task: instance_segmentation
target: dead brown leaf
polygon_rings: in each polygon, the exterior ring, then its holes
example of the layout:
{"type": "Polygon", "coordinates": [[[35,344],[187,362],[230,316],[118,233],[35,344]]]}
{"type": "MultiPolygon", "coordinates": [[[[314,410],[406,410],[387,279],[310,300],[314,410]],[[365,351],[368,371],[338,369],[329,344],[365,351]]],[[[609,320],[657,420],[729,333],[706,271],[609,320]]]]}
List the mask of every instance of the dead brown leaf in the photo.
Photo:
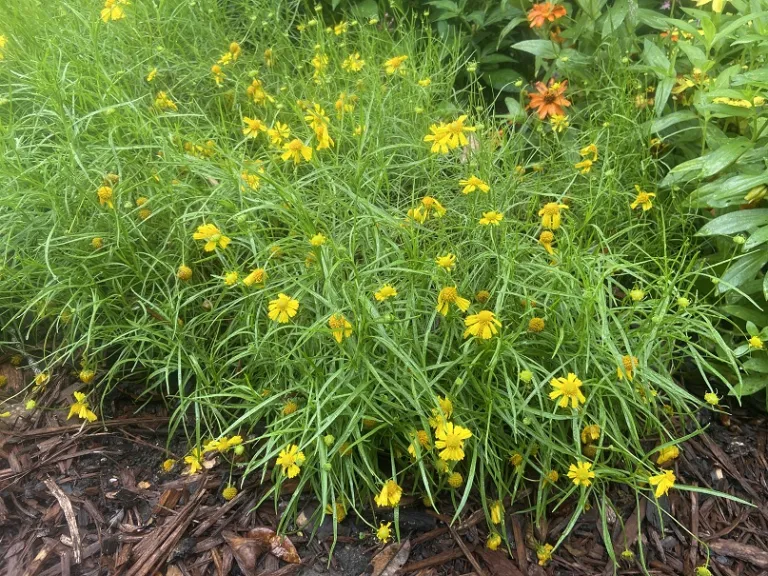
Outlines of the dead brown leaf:
{"type": "Polygon", "coordinates": [[[295,547],[288,537],[279,535],[272,529],[265,527],[259,527],[249,530],[245,535],[239,536],[232,532],[224,532],[222,535],[232,551],[234,557],[243,572],[248,576],[255,573],[256,564],[261,555],[268,552],[277,558],[292,564],[298,564],[302,561],[295,547]]]}
{"type": "Polygon", "coordinates": [[[411,546],[409,539],[399,543],[392,543],[372,558],[371,563],[373,569],[370,576],[394,576],[406,562],[410,554],[411,546]]]}

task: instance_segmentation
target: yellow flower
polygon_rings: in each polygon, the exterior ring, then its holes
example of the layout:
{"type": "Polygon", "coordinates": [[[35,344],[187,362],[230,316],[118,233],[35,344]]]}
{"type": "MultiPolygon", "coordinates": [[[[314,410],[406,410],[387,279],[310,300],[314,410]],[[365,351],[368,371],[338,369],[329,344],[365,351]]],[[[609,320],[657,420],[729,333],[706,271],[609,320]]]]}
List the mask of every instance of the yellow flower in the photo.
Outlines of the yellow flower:
{"type": "Polygon", "coordinates": [[[656,498],[660,498],[663,495],[667,494],[670,488],[674,487],[676,476],[671,470],[667,470],[662,473],[649,478],[649,482],[651,486],[656,486],[655,494],[656,498]]]}
{"type": "Polygon", "coordinates": [[[49,379],[49,375],[45,372],[39,372],[35,377],[34,381],[36,386],[42,386],[47,383],[49,379]]]}
{"type": "Polygon", "coordinates": [[[635,369],[638,365],[639,361],[637,357],[628,355],[624,355],[622,358],[622,366],[617,368],[617,376],[619,380],[623,380],[625,375],[630,382],[633,381],[634,373],[635,369]]]}
{"type": "Polygon", "coordinates": [[[269,129],[267,127],[260,119],[247,117],[243,117],[243,121],[245,125],[242,131],[243,135],[249,138],[255,138],[261,132],[265,132],[269,129]]]}
{"type": "Polygon", "coordinates": [[[161,466],[163,471],[167,473],[171,471],[175,465],[175,460],[171,459],[166,459],[162,464],[161,466]]]}
{"type": "Polygon", "coordinates": [[[471,438],[472,434],[470,430],[454,424],[450,422],[446,422],[443,426],[438,427],[435,433],[436,440],[435,445],[436,449],[441,449],[439,456],[442,460],[449,461],[459,461],[463,459],[465,455],[463,448],[465,440],[471,438]]]}
{"type": "Polygon", "coordinates": [[[354,111],[356,103],[358,99],[356,95],[349,95],[345,92],[341,92],[334,106],[338,116],[341,117],[345,113],[350,113],[354,111]]]}
{"type": "Polygon", "coordinates": [[[383,507],[389,506],[394,507],[399,504],[402,494],[402,488],[393,480],[389,480],[385,482],[379,495],[375,497],[375,501],[378,506],[383,507]]]}
{"type": "Polygon", "coordinates": [[[231,271],[226,273],[224,277],[224,281],[225,285],[229,286],[233,286],[237,283],[239,276],[237,271],[231,271]]]}
{"type": "Polygon", "coordinates": [[[465,115],[461,115],[460,117],[446,125],[445,129],[449,137],[449,148],[454,149],[460,146],[467,146],[468,142],[465,133],[477,131],[475,127],[464,126],[467,116],[465,115]]]}
{"type": "MultiPolygon", "coordinates": [[[[428,433],[424,430],[419,430],[412,434],[415,441],[420,445],[422,449],[427,450],[431,449],[428,433]]],[[[411,442],[408,447],[408,451],[411,456],[415,458],[416,456],[416,449],[413,442],[411,442]]]]}
{"type": "Polygon", "coordinates": [[[223,235],[219,229],[214,224],[203,224],[198,227],[196,232],[192,235],[194,240],[201,240],[205,241],[204,250],[206,252],[213,252],[217,247],[224,249],[230,244],[231,240],[229,237],[223,235]]]}
{"type": "Polygon", "coordinates": [[[356,52],[347,57],[342,63],[342,69],[349,72],[359,72],[363,68],[365,64],[365,60],[361,59],[360,54],[356,52]]]}
{"type": "Polygon", "coordinates": [[[525,167],[521,165],[517,165],[516,167],[515,165],[514,171],[516,175],[521,176],[525,175],[526,171],[525,167]]]}
{"type": "Polygon", "coordinates": [[[154,106],[160,110],[171,110],[176,111],[177,107],[176,103],[169,97],[165,91],[159,91],[156,95],[154,102],[154,106]]]}
{"type": "Polygon", "coordinates": [[[485,226],[493,225],[498,226],[503,219],[503,214],[497,211],[483,212],[483,217],[479,220],[479,224],[485,226]]]}
{"type": "Polygon", "coordinates": [[[629,293],[630,298],[635,302],[639,302],[643,300],[644,299],[646,294],[645,293],[642,289],[637,288],[633,288],[629,293]]]}
{"type": "Polygon", "coordinates": [[[381,302],[393,297],[397,296],[397,290],[393,286],[389,284],[384,284],[378,291],[374,293],[374,297],[377,301],[381,302]]]}
{"type": "Polygon", "coordinates": [[[561,210],[566,210],[570,208],[564,204],[559,204],[556,202],[551,202],[544,205],[538,213],[542,218],[541,226],[546,229],[553,230],[557,230],[561,224],[561,210]]]}
{"type": "Polygon", "coordinates": [[[242,445],[243,439],[240,435],[236,435],[229,438],[223,437],[216,442],[216,448],[219,452],[223,453],[231,448],[242,445]]]}
{"type": "Polygon", "coordinates": [[[635,200],[630,205],[633,210],[640,206],[642,207],[643,211],[649,211],[652,207],[652,199],[656,197],[656,193],[649,193],[642,190],[639,185],[635,185],[635,189],[637,193],[635,200]]]}
{"type": "Polygon", "coordinates": [[[222,492],[222,496],[225,500],[229,501],[233,499],[237,496],[238,491],[236,487],[231,485],[226,486],[222,492]]]}
{"type": "Polygon", "coordinates": [[[107,205],[111,210],[113,207],[113,191],[112,187],[108,186],[102,186],[97,189],[97,194],[99,201],[100,205],[107,205]]]}
{"type": "Polygon", "coordinates": [[[503,506],[501,501],[497,500],[492,503],[490,507],[491,522],[496,525],[501,524],[503,517],[503,506]]]}
{"type": "Polygon", "coordinates": [[[255,285],[263,285],[266,280],[267,275],[263,268],[254,268],[243,280],[243,284],[248,287],[255,285]]]}
{"type": "Polygon", "coordinates": [[[219,64],[215,64],[211,66],[211,72],[213,76],[215,82],[217,86],[221,86],[226,78],[220,65],[219,64]]]}
{"type": "Polygon", "coordinates": [[[95,377],[95,371],[88,369],[82,369],[79,374],[79,378],[83,383],[88,384],[92,382],[95,377]]]}
{"type": "Polygon", "coordinates": [[[456,256],[451,253],[447,254],[436,258],[436,264],[447,271],[451,272],[455,266],[456,262],[456,256]]]}
{"type": "Polygon", "coordinates": [[[337,36],[344,34],[348,30],[349,24],[348,22],[344,21],[342,21],[334,26],[334,34],[337,36]]]}
{"type": "Polygon", "coordinates": [[[92,248],[97,249],[99,249],[103,247],[103,239],[100,237],[96,237],[92,238],[91,243],[92,248]]]}
{"type": "Polygon", "coordinates": [[[32,399],[26,401],[25,405],[25,409],[28,410],[32,410],[36,408],[36,401],[32,399]]]}
{"type": "Polygon", "coordinates": [[[544,247],[548,254],[553,255],[555,254],[552,244],[554,240],[554,234],[549,230],[543,230],[540,235],[538,242],[544,247]]]}
{"type": "Polygon", "coordinates": [[[597,441],[600,437],[601,431],[600,426],[596,424],[591,424],[593,425],[588,425],[583,428],[580,435],[583,444],[588,444],[592,442],[597,441]]]}
{"type": "Polygon", "coordinates": [[[553,469],[548,472],[545,477],[545,480],[550,483],[555,484],[559,479],[559,475],[558,471],[553,469]]]}
{"type": "Polygon", "coordinates": [[[267,133],[271,144],[275,146],[279,146],[290,137],[291,132],[289,126],[286,124],[276,121],[273,127],[268,130],[267,133]]]}
{"type": "Polygon", "coordinates": [[[89,409],[85,394],[81,392],[74,392],[74,396],[76,400],[70,407],[70,411],[66,419],[70,419],[72,416],[76,416],[89,422],[94,422],[97,418],[96,414],[89,409]]]}
{"type": "Polygon", "coordinates": [[[327,237],[320,233],[316,233],[309,241],[312,247],[319,247],[326,243],[327,239],[327,237]]]}
{"type": "Polygon", "coordinates": [[[287,416],[295,413],[298,409],[298,404],[294,401],[287,401],[284,405],[281,411],[283,416],[287,416]]]}
{"type": "Polygon", "coordinates": [[[576,463],[569,466],[568,476],[576,486],[584,486],[586,487],[591,485],[591,479],[595,479],[595,473],[591,470],[592,464],[588,462],[578,461],[576,463]]]}
{"type": "Polygon", "coordinates": [[[376,536],[380,543],[386,543],[391,537],[391,532],[390,530],[391,522],[386,522],[388,523],[381,522],[379,527],[376,532],[376,536]]]}
{"type": "Polygon", "coordinates": [[[593,161],[589,159],[586,159],[574,164],[574,168],[580,171],[581,174],[584,175],[588,174],[590,172],[593,165],[593,161]]]}
{"type": "Polygon", "coordinates": [[[280,452],[278,457],[276,460],[276,465],[282,466],[282,472],[287,475],[288,478],[295,478],[300,472],[300,468],[305,461],[305,456],[303,452],[299,450],[297,445],[292,444],[280,452]]]}
{"type": "Polygon", "coordinates": [[[386,61],[383,65],[387,74],[391,75],[398,71],[401,73],[405,72],[401,68],[404,62],[408,59],[408,55],[400,55],[392,58],[386,61]]]}
{"type": "Polygon", "coordinates": [[[188,455],[184,457],[184,462],[190,466],[185,472],[186,475],[192,475],[196,473],[202,469],[203,452],[198,448],[193,448],[188,455]]]}
{"type": "Polygon", "coordinates": [[[434,153],[447,154],[451,148],[451,135],[447,129],[447,125],[442,123],[440,124],[432,124],[430,127],[430,134],[425,135],[423,139],[426,142],[432,142],[431,152],[434,153]]]}
{"type": "Polygon", "coordinates": [[[496,550],[501,543],[501,538],[499,534],[493,532],[488,538],[486,542],[486,547],[491,550],[496,550]]]}
{"type": "Polygon", "coordinates": [[[453,414],[453,405],[451,400],[447,397],[437,396],[437,401],[441,411],[445,418],[450,418],[453,414]]]}
{"type": "Polygon", "coordinates": [[[0,60],[2,60],[6,57],[2,51],[5,47],[7,45],[8,41],[7,37],[4,35],[0,35],[0,60]]]}
{"type": "Polygon", "coordinates": [[[759,350],[764,349],[764,343],[758,335],[754,335],[749,338],[748,343],[748,348],[753,349],[759,350]]]}
{"type": "Polygon", "coordinates": [[[696,0],[696,6],[698,7],[703,6],[711,2],[712,4],[712,8],[713,12],[718,13],[722,13],[725,6],[727,0],[696,0]]]}
{"type": "Polygon", "coordinates": [[[295,139],[283,145],[284,152],[281,157],[283,161],[287,162],[293,160],[294,164],[299,164],[302,158],[307,162],[311,160],[313,151],[311,147],[307,146],[299,139],[295,139]]]}
{"type": "Polygon", "coordinates": [[[183,281],[186,281],[192,278],[193,273],[192,269],[188,266],[183,264],[179,266],[176,274],[177,278],[183,281]]]}
{"type": "Polygon", "coordinates": [[[545,328],[545,322],[542,318],[534,317],[529,320],[528,327],[528,331],[536,333],[542,332],[545,328]]]}
{"type": "Polygon", "coordinates": [[[465,317],[465,323],[466,329],[463,335],[464,339],[471,335],[478,338],[485,339],[489,339],[498,333],[498,330],[502,325],[493,312],[488,310],[482,310],[476,314],[465,317]]]}
{"type": "Polygon", "coordinates": [[[241,48],[238,42],[233,42],[229,43],[228,52],[231,54],[233,62],[237,60],[241,52],[241,48]]]}
{"type": "Polygon", "coordinates": [[[147,73],[146,80],[147,82],[151,82],[156,78],[158,71],[157,67],[153,67],[148,74],[147,73]]]}
{"type": "Polygon", "coordinates": [[[479,190],[486,193],[490,191],[490,187],[485,181],[473,175],[468,178],[459,180],[459,185],[463,186],[462,193],[464,194],[468,194],[477,190],[479,190]]]}
{"type": "Polygon", "coordinates": [[[431,83],[431,78],[427,77],[418,81],[418,85],[422,87],[426,87],[430,85],[431,83]]]}
{"type": "Polygon", "coordinates": [[[579,407],[579,403],[585,403],[586,399],[581,390],[582,382],[574,373],[568,373],[567,378],[553,378],[550,383],[554,390],[550,392],[549,397],[554,400],[559,398],[558,405],[563,408],[567,408],[569,399],[574,410],[579,407]]]}
{"type": "Polygon", "coordinates": [[[706,403],[711,405],[712,406],[717,406],[720,400],[720,399],[716,393],[712,392],[709,392],[704,394],[704,399],[706,403]]]}
{"type": "Polygon", "coordinates": [[[538,560],[538,564],[541,566],[545,566],[551,561],[553,549],[553,546],[549,544],[547,544],[538,547],[536,552],[538,560]]]}
{"type": "Polygon", "coordinates": [[[583,157],[592,156],[591,161],[595,163],[598,159],[598,150],[596,145],[593,143],[579,150],[579,154],[583,157]]]}
{"type": "Polygon", "coordinates": [[[265,50],[263,55],[265,64],[268,68],[272,67],[274,63],[274,54],[272,49],[270,48],[265,49],[265,50]]]}
{"type": "Polygon", "coordinates": [[[430,196],[426,196],[422,198],[421,202],[423,210],[423,218],[420,222],[424,222],[428,217],[434,213],[434,218],[440,218],[444,216],[446,212],[446,210],[436,198],[430,196]]]}
{"type": "Polygon", "coordinates": [[[255,104],[262,105],[268,102],[274,102],[274,98],[267,94],[263,87],[262,82],[255,78],[246,90],[247,95],[252,99],[255,104]]]}
{"type": "Polygon", "coordinates": [[[277,299],[270,301],[268,307],[268,316],[270,319],[279,323],[286,323],[297,314],[299,306],[298,300],[292,298],[286,294],[280,293],[277,299]]]}
{"type": "Polygon", "coordinates": [[[330,318],[328,322],[334,337],[338,343],[342,342],[343,338],[349,338],[353,331],[352,326],[342,314],[333,314],[330,318]]]}
{"type": "Polygon", "coordinates": [[[104,8],[100,11],[100,19],[104,22],[116,21],[125,18],[124,5],[129,5],[128,0],[105,0],[104,8]]]}
{"type": "Polygon", "coordinates": [[[357,125],[354,130],[353,133],[354,136],[360,136],[362,135],[364,131],[364,127],[361,125],[357,125]]]}
{"type": "Polygon", "coordinates": [[[449,476],[447,481],[450,487],[456,489],[460,488],[463,484],[464,480],[462,475],[457,472],[452,472],[449,476]]]}
{"type": "Polygon", "coordinates": [[[656,463],[660,465],[673,460],[677,458],[680,452],[678,447],[673,445],[674,446],[663,447],[658,453],[656,463]]]}
{"type": "Polygon", "coordinates": [[[491,295],[489,291],[485,290],[479,290],[475,295],[475,297],[476,301],[482,304],[487,302],[490,299],[491,295]]]}
{"type": "Polygon", "coordinates": [[[569,127],[569,121],[566,115],[555,114],[550,116],[550,123],[552,128],[554,132],[561,133],[569,127]]]}
{"type": "Polygon", "coordinates": [[[337,522],[342,522],[345,518],[347,514],[346,505],[342,502],[335,502],[332,508],[331,504],[326,504],[325,513],[331,515],[336,514],[336,518],[337,522]]]}
{"type": "Polygon", "coordinates": [[[314,69],[313,77],[317,83],[318,82],[327,66],[328,66],[329,60],[328,56],[320,53],[318,53],[312,58],[311,63],[314,69]]]}
{"type": "Polygon", "coordinates": [[[524,460],[522,455],[518,452],[515,452],[510,456],[509,460],[510,464],[516,468],[520,467],[524,460]]]}
{"type": "Polygon", "coordinates": [[[441,313],[445,317],[448,313],[450,308],[450,304],[455,304],[463,313],[469,308],[470,302],[458,294],[456,287],[443,287],[438,295],[437,304],[437,311],[441,313]]]}

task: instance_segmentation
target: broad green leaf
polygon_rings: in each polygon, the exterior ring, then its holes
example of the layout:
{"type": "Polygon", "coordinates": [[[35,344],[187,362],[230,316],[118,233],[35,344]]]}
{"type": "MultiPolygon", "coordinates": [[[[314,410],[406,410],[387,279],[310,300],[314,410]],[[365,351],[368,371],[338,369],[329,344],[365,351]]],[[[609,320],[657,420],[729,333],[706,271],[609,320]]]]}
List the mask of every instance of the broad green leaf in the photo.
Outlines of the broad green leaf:
{"type": "Polygon", "coordinates": [[[685,110],[683,111],[673,112],[655,120],[651,124],[651,132],[660,132],[680,122],[698,119],[698,115],[694,112],[690,110],[685,110]]]}
{"type": "Polygon", "coordinates": [[[707,51],[713,45],[716,32],[716,28],[709,16],[706,16],[700,19],[701,26],[704,33],[704,37],[706,41],[707,51]]]}
{"type": "Polygon", "coordinates": [[[752,395],[764,389],[768,384],[768,379],[764,376],[746,376],[742,378],[742,382],[735,385],[731,391],[729,391],[729,395],[733,395],[739,397],[752,395]]]}
{"type": "Polygon", "coordinates": [[[732,86],[739,86],[752,83],[768,83],[768,68],[761,68],[734,75],[731,82],[732,86]]]}
{"type": "Polygon", "coordinates": [[[744,362],[743,367],[746,371],[753,372],[768,373],[768,358],[762,357],[758,357],[756,358],[752,358],[744,362]]]}
{"type": "Polygon", "coordinates": [[[502,68],[502,69],[490,71],[483,74],[483,76],[490,85],[497,90],[514,91],[518,90],[513,84],[522,78],[520,74],[509,68],[502,68]]]}
{"type": "Polygon", "coordinates": [[[719,293],[724,293],[735,288],[739,288],[744,283],[755,278],[758,273],[768,260],[768,250],[759,250],[744,255],[731,265],[722,276],[717,288],[719,293]]]}
{"type": "Polygon", "coordinates": [[[728,178],[722,178],[704,185],[695,190],[690,197],[691,204],[695,207],[713,207],[720,208],[743,203],[745,194],[753,188],[762,184],[768,183],[768,170],[758,175],[748,175],[742,174],[728,178]]]}
{"type": "Polygon", "coordinates": [[[768,313],[762,312],[758,310],[753,306],[745,306],[733,304],[725,305],[721,307],[722,311],[726,314],[744,320],[751,320],[756,321],[762,325],[768,325],[768,313]]]}
{"type": "Polygon", "coordinates": [[[628,0],[618,0],[607,12],[603,25],[602,34],[602,38],[606,38],[615,32],[623,22],[628,12],[629,7],[628,0]]]}
{"type": "Polygon", "coordinates": [[[514,59],[507,55],[500,53],[494,53],[479,58],[477,62],[484,64],[490,64],[503,63],[514,62],[514,59]]]}
{"type": "Polygon", "coordinates": [[[671,64],[668,58],[656,44],[646,38],[644,41],[643,59],[652,67],[661,70],[665,70],[667,75],[669,75],[671,64]]]}
{"type": "Polygon", "coordinates": [[[673,168],[661,183],[665,185],[670,181],[675,181],[680,179],[677,175],[683,174],[690,179],[699,178],[706,178],[714,175],[726,168],[734,162],[747,150],[754,145],[750,142],[743,138],[738,139],[734,138],[731,142],[712,151],[702,156],[682,163],[673,168]],[[689,172],[695,172],[695,174],[684,174],[689,172]]]}
{"type": "Polygon", "coordinates": [[[505,98],[504,100],[507,107],[508,113],[508,117],[512,119],[519,120],[524,120],[527,116],[522,106],[519,101],[513,98],[505,98]]]}
{"type": "Polygon", "coordinates": [[[634,11],[637,16],[638,22],[642,23],[657,30],[668,30],[675,27],[691,34],[699,35],[697,28],[690,23],[683,20],[675,19],[663,16],[658,11],[641,8],[634,11]]]}
{"type": "Polygon", "coordinates": [[[559,50],[559,46],[551,40],[525,40],[512,45],[512,48],[526,52],[547,59],[553,59],[557,57],[559,50]]]}
{"type": "Polygon", "coordinates": [[[503,39],[513,30],[520,24],[526,21],[528,19],[525,17],[518,17],[511,19],[501,31],[498,39],[496,48],[499,48],[503,39]]]}
{"type": "Polygon", "coordinates": [[[751,250],[760,245],[768,241],[768,225],[758,229],[758,230],[753,233],[749,237],[744,245],[744,250],[751,250]]]}
{"type": "Polygon", "coordinates": [[[654,110],[657,117],[660,117],[663,111],[672,89],[676,82],[676,78],[664,78],[658,83],[655,95],[655,103],[654,110]]]}
{"type": "Polygon", "coordinates": [[[768,225],[768,209],[754,209],[733,212],[722,215],[710,221],[697,232],[698,236],[719,235],[728,235],[747,230],[754,227],[768,225]]]}
{"type": "MultiPolygon", "coordinates": [[[[714,43],[729,37],[734,32],[745,25],[750,21],[761,16],[768,14],[768,12],[763,11],[756,14],[746,14],[732,21],[721,29],[714,37],[714,43]]],[[[705,34],[706,36],[706,29],[705,34]]]]}
{"type": "Polygon", "coordinates": [[[685,53],[692,65],[697,68],[704,70],[714,63],[709,61],[703,50],[687,42],[679,42],[677,45],[681,51],[685,53]]]}

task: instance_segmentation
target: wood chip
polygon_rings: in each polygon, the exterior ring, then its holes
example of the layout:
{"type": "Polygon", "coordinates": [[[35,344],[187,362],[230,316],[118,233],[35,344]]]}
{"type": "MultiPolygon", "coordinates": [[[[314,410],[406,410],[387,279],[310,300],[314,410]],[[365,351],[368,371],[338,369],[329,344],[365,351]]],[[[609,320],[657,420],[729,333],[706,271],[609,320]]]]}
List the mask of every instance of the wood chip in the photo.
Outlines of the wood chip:
{"type": "Polygon", "coordinates": [[[69,530],[72,543],[73,560],[75,564],[80,564],[82,560],[82,546],[77,521],[71,502],[67,496],[51,478],[45,478],[44,483],[54,497],[55,497],[64,513],[69,530]]]}

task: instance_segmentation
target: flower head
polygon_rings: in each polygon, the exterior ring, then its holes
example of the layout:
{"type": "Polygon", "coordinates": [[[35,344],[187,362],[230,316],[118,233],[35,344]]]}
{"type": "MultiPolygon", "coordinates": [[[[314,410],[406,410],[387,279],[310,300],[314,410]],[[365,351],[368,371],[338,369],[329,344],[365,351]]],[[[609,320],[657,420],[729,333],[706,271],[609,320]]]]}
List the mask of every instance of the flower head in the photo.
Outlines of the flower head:
{"type": "Polygon", "coordinates": [[[749,349],[753,349],[758,350],[764,349],[764,343],[762,339],[757,335],[752,335],[748,340],[748,345],[749,349]]]}
{"type": "Polygon", "coordinates": [[[542,318],[534,317],[529,320],[528,327],[528,331],[536,333],[542,332],[545,328],[545,322],[542,318]]]}
{"type": "Polygon", "coordinates": [[[494,312],[487,310],[482,310],[476,314],[465,317],[465,324],[466,328],[463,337],[466,338],[470,335],[478,338],[486,340],[497,334],[499,329],[502,325],[500,321],[495,316],[494,312]]]}
{"type": "Polygon", "coordinates": [[[264,284],[266,280],[267,276],[266,271],[262,268],[254,268],[243,280],[243,284],[248,287],[254,286],[259,286],[264,284]]]}
{"type": "Polygon", "coordinates": [[[171,471],[175,465],[176,461],[173,459],[166,459],[161,465],[162,470],[167,473],[171,471]]]}
{"type": "Polygon", "coordinates": [[[483,217],[479,220],[479,224],[485,226],[493,225],[494,226],[498,226],[504,217],[503,213],[496,211],[490,211],[486,212],[483,212],[483,217]]]}
{"type": "Polygon", "coordinates": [[[327,237],[321,233],[316,233],[310,240],[310,245],[314,247],[319,247],[326,243],[327,237]]]}
{"type": "Polygon", "coordinates": [[[376,504],[381,507],[394,507],[399,504],[402,494],[402,488],[393,480],[389,480],[385,482],[379,495],[375,497],[376,504]]]}
{"type": "Polygon", "coordinates": [[[349,55],[342,63],[342,69],[349,72],[357,72],[361,71],[365,64],[365,60],[361,59],[360,54],[357,52],[349,55]]]}
{"type": "Polygon", "coordinates": [[[236,284],[238,280],[239,276],[238,271],[228,271],[224,276],[224,282],[226,286],[232,286],[236,284]]]}
{"type": "Polygon", "coordinates": [[[635,185],[635,189],[637,193],[635,200],[631,204],[630,206],[633,210],[641,206],[643,211],[649,211],[652,207],[652,199],[656,197],[656,194],[643,191],[639,185],[635,185]]]}
{"type": "Polygon", "coordinates": [[[389,284],[384,284],[378,291],[374,293],[374,297],[377,301],[382,302],[388,300],[389,298],[397,296],[397,290],[393,286],[389,284]]]}
{"type": "Polygon", "coordinates": [[[283,141],[289,139],[291,132],[290,127],[286,124],[276,121],[272,128],[271,128],[266,131],[272,145],[277,146],[282,145],[283,141]]]}
{"type": "Polygon", "coordinates": [[[490,508],[490,512],[491,522],[496,525],[500,524],[502,522],[504,511],[502,503],[500,500],[496,500],[491,504],[490,508]]]}
{"type": "Polygon", "coordinates": [[[404,71],[402,67],[404,63],[409,57],[406,55],[401,55],[388,59],[383,65],[387,74],[391,75],[398,71],[402,74],[404,71]]]}
{"type": "Polygon", "coordinates": [[[230,238],[222,234],[218,227],[212,224],[203,224],[198,227],[196,232],[192,235],[194,240],[201,240],[205,241],[204,250],[206,252],[211,252],[218,248],[224,249],[230,244],[231,240],[230,238]]]}
{"type": "Polygon", "coordinates": [[[588,425],[583,428],[580,435],[582,444],[589,444],[595,441],[599,440],[601,432],[600,426],[596,424],[591,424],[593,425],[588,425]]]}
{"type": "Polygon", "coordinates": [[[645,298],[646,294],[642,289],[638,288],[633,288],[629,293],[631,300],[635,302],[640,302],[645,298]]]}
{"type": "Polygon", "coordinates": [[[385,523],[381,522],[379,527],[376,531],[376,536],[380,543],[386,543],[391,537],[391,532],[390,527],[392,523],[390,522],[385,523]]]}
{"type": "Polygon", "coordinates": [[[83,383],[88,384],[92,382],[95,377],[95,371],[88,369],[82,369],[79,374],[79,378],[83,383]]]}
{"type": "Polygon", "coordinates": [[[75,402],[70,406],[70,410],[67,419],[69,419],[73,416],[76,416],[89,422],[94,422],[97,418],[96,414],[89,409],[85,394],[81,392],[74,392],[75,402]]]}
{"type": "Polygon", "coordinates": [[[177,271],[176,276],[179,280],[186,281],[192,278],[193,272],[189,266],[183,264],[179,266],[177,271]]]}
{"type": "Polygon", "coordinates": [[[342,314],[332,314],[328,322],[334,337],[338,343],[341,343],[344,338],[349,338],[353,331],[352,326],[342,314]]]}
{"type": "Polygon", "coordinates": [[[486,547],[490,550],[496,550],[501,543],[501,536],[497,533],[492,533],[486,541],[486,547]]]}
{"type": "Polygon", "coordinates": [[[442,268],[448,272],[452,271],[456,264],[456,257],[453,253],[448,253],[443,256],[438,256],[435,261],[438,266],[442,268]]]}
{"type": "Polygon", "coordinates": [[[258,136],[260,132],[266,132],[268,129],[264,122],[257,118],[243,117],[243,121],[245,125],[242,131],[243,135],[247,138],[254,138],[258,136]]]}
{"type": "Polygon", "coordinates": [[[574,168],[580,171],[581,175],[585,175],[589,173],[594,163],[594,161],[590,159],[585,159],[581,161],[574,164],[574,168]]]}
{"type": "Polygon", "coordinates": [[[550,393],[550,398],[554,400],[559,398],[558,405],[564,409],[568,406],[569,400],[574,409],[578,408],[580,403],[585,403],[586,399],[581,390],[582,382],[574,373],[568,373],[567,377],[553,378],[551,382],[553,389],[550,393]]]}
{"type": "Polygon", "coordinates": [[[623,364],[619,367],[617,367],[617,376],[619,380],[623,380],[625,375],[629,381],[633,381],[635,369],[638,365],[639,361],[637,357],[628,355],[624,355],[621,360],[623,364]]]}
{"type": "Polygon", "coordinates": [[[299,450],[299,446],[292,444],[280,452],[276,461],[276,465],[282,466],[282,472],[287,475],[288,478],[295,478],[300,472],[300,468],[305,461],[305,456],[303,452],[299,450]]]}
{"type": "Polygon", "coordinates": [[[530,28],[539,28],[544,26],[545,22],[552,22],[566,15],[566,10],[564,6],[558,4],[554,4],[550,2],[543,2],[538,4],[534,4],[528,13],[527,16],[530,28]]]}
{"type": "Polygon", "coordinates": [[[679,456],[680,452],[679,448],[673,445],[665,447],[659,450],[656,462],[659,466],[665,463],[675,459],[679,456]]]}
{"type": "Polygon", "coordinates": [[[712,406],[717,406],[720,400],[719,396],[715,393],[713,392],[709,392],[704,394],[704,399],[706,403],[712,406]]]}
{"type": "Polygon", "coordinates": [[[299,164],[302,159],[307,162],[311,160],[313,151],[311,147],[307,146],[299,139],[295,139],[283,145],[284,152],[281,156],[282,160],[286,162],[293,160],[294,164],[299,164]]]}
{"type": "Polygon", "coordinates": [[[569,121],[567,115],[555,114],[550,115],[550,123],[552,130],[558,133],[561,133],[569,127],[569,121]]]}
{"type": "Polygon", "coordinates": [[[490,191],[490,186],[483,180],[473,175],[468,178],[459,180],[459,185],[463,187],[461,192],[464,194],[468,194],[477,190],[486,193],[490,191]]]}
{"type": "Polygon", "coordinates": [[[113,190],[111,186],[105,186],[98,187],[97,194],[98,199],[100,205],[106,205],[110,209],[114,207],[113,202],[113,190]]]}
{"type": "Polygon", "coordinates": [[[456,489],[460,488],[463,484],[464,480],[462,475],[458,472],[452,472],[449,476],[447,481],[450,487],[456,489]]]}
{"type": "Polygon", "coordinates": [[[591,463],[582,461],[577,461],[576,464],[571,464],[567,475],[576,486],[584,486],[586,487],[591,485],[591,479],[595,479],[595,473],[591,471],[592,465],[591,463]]]}
{"type": "Polygon", "coordinates": [[[192,475],[196,473],[202,469],[203,456],[203,452],[198,448],[193,448],[188,455],[184,457],[184,461],[189,467],[184,473],[187,475],[192,475]]]}
{"type": "Polygon", "coordinates": [[[550,202],[546,204],[539,210],[538,215],[541,216],[542,220],[541,224],[543,228],[550,230],[557,230],[561,224],[561,210],[567,210],[569,207],[565,204],[559,204],[556,202],[550,202]]]}
{"type": "Polygon", "coordinates": [[[536,553],[539,565],[543,566],[547,565],[550,561],[552,557],[552,553],[554,549],[551,544],[545,544],[538,547],[536,553]]]}
{"type": "Polygon", "coordinates": [[[544,247],[548,254],[553,255],[555,254],[552,244],[554,241],[554,235],[552,231],[548,230],[543,230],[540,234],[538,242],[544,247]]]}
{"type": "Polygon", "coordinates": [[[99,249],[103,247],[103,238],[99,237],[93,237],[91,241],[91,246],[95,249],[99,249]]]}
{"type": "Polygon", "coordinates": [[[529,94],[530,102],[527,108],[535,110],[541,120],[549,116],[555,115],[564,116],[565,112],[564,108],[571,106],[571,102],[562,96],[567,88],[567,80],[556,81],[552,78],[547,86],[540,82],[535,83],[536,93],[529,94]]]}
{"type": "Polygon", "coordinates": [[[287,295],[280,293],[277,299],[270,301],[268,307],[268,316],[270,319],[279,323],[286,323],[297,314],[299,306],[298,300],[294,299],[287,295]]]}
{"type": "Polygon", "coordinates": [[[237,496],[238,492],[236,487],[232,485],[227,485],[222,492],[222,496],[227,502],[233,499],[237,496]]]}
{"type": "Polygon", "coordinates": [[[435,433],[436,440],[435,445],[436,449],[441,449],[439,456],[442,460],[451,461],[459,461],[463,459],[465,455],[463,449],[465,440],[471,438],[472,434],[470,430],[454,424],[450,422],[446,422],[443,426],[438,427],[435,433]]]}
{"type": "Polygon", "coordinates": [[[667,470],[662,473],[649,478],[649,482],[652,486],[656,486],[655,495],[657,499],[668,493],[669,489],[674,486],[676,479],[675,475],[672,470],[667,470]]]}
{"type": "Polygon", "coordinates": [[[128,0],[105,0],[104,6],[100,13],[100,17],[103,22],[117,21],[125,18],[125,12],[123,6],[129,5],[128,0]]]}
{"type": "Polygon", "coordinates": [[[443,287],[438,295],[437,304],[437,311],[446,316],[450,309],[450,305],[453,304],[463,312],[465,312],[469,307],[470,301],[464,298],[459,295],[456,287],[443,287]]]}

